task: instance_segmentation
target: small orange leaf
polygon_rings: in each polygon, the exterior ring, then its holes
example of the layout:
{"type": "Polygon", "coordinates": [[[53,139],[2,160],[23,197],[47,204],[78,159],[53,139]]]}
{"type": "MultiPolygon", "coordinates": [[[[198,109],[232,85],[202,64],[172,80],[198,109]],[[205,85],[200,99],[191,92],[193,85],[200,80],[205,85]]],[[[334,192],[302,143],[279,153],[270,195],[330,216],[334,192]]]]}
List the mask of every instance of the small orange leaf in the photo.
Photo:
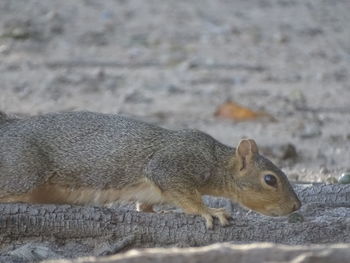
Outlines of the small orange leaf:
{"type": "Polygon", "coordinates": [[[231,119],[237,121],[246,121],[255,120],[259,118],[266,117],[267,117],[271,120],[275,120],[272,116],[265,112],[261,111],[254,111],[248,108],[231,101],[229,101],[219,106],[216,112],[215,111],[215,116],[220,117],[231,119]]]}

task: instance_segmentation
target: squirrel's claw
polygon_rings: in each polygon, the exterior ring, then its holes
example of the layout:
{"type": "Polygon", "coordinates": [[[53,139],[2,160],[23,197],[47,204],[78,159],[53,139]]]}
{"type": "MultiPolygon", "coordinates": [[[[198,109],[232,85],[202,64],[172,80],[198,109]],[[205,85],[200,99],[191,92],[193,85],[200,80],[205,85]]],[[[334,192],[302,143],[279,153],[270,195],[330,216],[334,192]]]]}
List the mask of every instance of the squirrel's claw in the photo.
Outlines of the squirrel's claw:
{"type": "Polygon", "coordinates": [[[213,216],[209,214],[203,214],[202,217],[204,217],[206,221],[206,225],[207,229],[212,229],[213,227],[213,216]]]}
{"type": "Polygon", "coordinates": [[[210,208],[210,210],[211,214],[219,219],[221,225],[223,226],[227,226],[229,224],[229,220],[231,217],[229,213],[228,214],[224,208],[220,208],[216,209],[214,208],[210,208]]]}
{"type": "Polygon", "coordinates": [[[212,229],[213,227],[213,217],[217,217],[218,218],[220,223],[222,226],[226,226],[229,225],[229,219],[231,218],[230,214],[228,214],[224,208],[209,208],[208,214],[202,214],[202,217],[204,217],[206,221],[206,225],[208,229],[212,229]]]}

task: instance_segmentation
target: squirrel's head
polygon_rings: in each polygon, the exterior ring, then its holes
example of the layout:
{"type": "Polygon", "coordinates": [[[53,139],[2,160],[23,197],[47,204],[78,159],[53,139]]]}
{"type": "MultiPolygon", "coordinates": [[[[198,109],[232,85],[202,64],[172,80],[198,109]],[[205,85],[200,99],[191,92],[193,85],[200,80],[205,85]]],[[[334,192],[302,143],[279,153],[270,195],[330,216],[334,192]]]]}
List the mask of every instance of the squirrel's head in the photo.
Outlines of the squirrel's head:
{"type": "Polygon", "coordinates": [[[289,214],[299,209],[301,205],[301,203],[289,182],[285,174],[270,161],[266,158],[259,154],[258,148],[254,140],[249,139],[245,139],[241,141],[236,149],[235,155],[234,170],[235,175],[234,178],[235,189],[238,189],[233,199],[235,199],[244,206],[250,209],[269,216],[281,216],[289,214]]]}

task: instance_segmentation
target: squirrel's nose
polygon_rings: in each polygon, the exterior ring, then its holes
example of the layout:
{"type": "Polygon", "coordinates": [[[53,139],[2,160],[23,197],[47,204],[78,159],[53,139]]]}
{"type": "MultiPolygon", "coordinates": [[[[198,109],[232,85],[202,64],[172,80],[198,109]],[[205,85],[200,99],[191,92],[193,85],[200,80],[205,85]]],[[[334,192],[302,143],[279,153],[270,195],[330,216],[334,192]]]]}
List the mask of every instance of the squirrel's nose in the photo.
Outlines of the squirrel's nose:
{"type": "Polygon", "coordinates": [[[294,203],[293,206],[293,211],[297,211],[301,206],[301,204],[300,200],[297,199],[294,203]]]}

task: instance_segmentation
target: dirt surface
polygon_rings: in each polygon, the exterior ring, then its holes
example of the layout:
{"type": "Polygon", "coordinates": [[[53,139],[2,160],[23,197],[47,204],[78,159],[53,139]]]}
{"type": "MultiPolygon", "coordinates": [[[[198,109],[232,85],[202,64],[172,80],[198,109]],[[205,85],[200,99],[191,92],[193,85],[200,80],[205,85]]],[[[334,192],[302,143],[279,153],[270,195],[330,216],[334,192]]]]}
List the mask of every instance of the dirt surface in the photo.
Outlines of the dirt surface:
{"type": "Polygon", "coordinates": [[[0,78],[1,88],[0,109],[12,113],[37,114],[55,111],[84,110],[126,114],[170,128],[195,128],[205,131],[226,144],[235,145],[244,136],[255,138],[259,145],[288,172],[292,179],[320,181],[333,176],[338,178],[341,172],[349,169],[350,147],[350,87],[349,83],[350,53],[350,2],[346,0],[295,0],[185,1],[138,0],[100,1],[69,1],[1,0],[0,5],[0,78]],[[275,123],[268,120],[244,122],[236,122],[213,117],[217,107],[229,99],[255,110],[264,110],[276,118],[275,123]],[[295,147],[297,156],[284,161],[284,149],[289,142],[295,147]]]}
{"type": "Polygon", "coordinates": [[[44,261],[47,263],[130,263],[161,262],[176,263],[194,262],[209,263],[213,262],[228,263],[234,262],[245,263],[254,263],[258,262],[275,263],[318,263],[323,262],[342,263],[348,260],[350,254],[349,250],[350,246],[345,244],[340,244],[329,246],[290,247],[268,243],[245,245],[235,245],[224,243],[198,248],[178,248],[162,249],[156,248],[140,250],[132,250],[128,252],[109,257],[98,258],[92,257],[75,260],[60,260],[44,261]]]}

